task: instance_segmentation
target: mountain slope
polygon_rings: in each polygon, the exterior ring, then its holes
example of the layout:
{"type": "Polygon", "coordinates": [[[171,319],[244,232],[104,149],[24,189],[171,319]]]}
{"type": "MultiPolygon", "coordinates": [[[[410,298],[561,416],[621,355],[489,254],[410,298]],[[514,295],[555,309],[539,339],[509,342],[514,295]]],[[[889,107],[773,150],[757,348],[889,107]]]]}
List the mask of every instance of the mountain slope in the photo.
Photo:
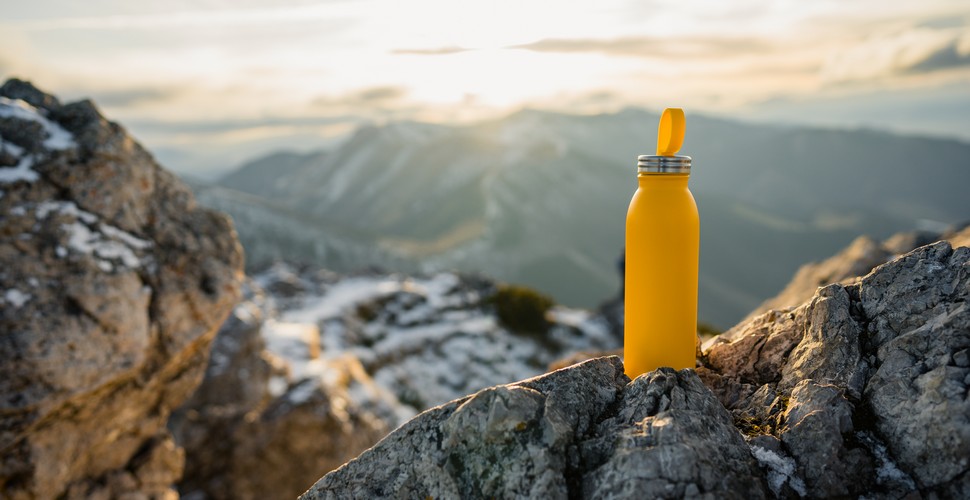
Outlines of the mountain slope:
{"type": "MultiPolygon", "coordinates": [[[[329,225],[353,229],[374,236],[366,242],[430,271],[447,268],[481,272],[540,288],[567,304],[592,306],[618,289],[616,262],[622,250],[625,211],[635,187],[635,155],[650,151],[657,115],[634,108],[613,114],[584,116],[525,110],[502,119],[465,126],[443,126],[406,122],[364,127],[332,152],[275,156],[246,164],[220,182],[329,225]]],[[[702,226],[700,318],[722,326],[730,325],[781,287],[800,264],[832,254],[863,232],[879,238],[922,224],[948,225],[970,216],[970,203],[962,192],[970,182],[970,145],[955,141],[907,137],[869,131],[838,131],[745,124],[691,115],[684,151],[696,159],[690,187],[698,200],[702,226]]],[[[239,223],[245,244],[248,229],[239,223]]]]}

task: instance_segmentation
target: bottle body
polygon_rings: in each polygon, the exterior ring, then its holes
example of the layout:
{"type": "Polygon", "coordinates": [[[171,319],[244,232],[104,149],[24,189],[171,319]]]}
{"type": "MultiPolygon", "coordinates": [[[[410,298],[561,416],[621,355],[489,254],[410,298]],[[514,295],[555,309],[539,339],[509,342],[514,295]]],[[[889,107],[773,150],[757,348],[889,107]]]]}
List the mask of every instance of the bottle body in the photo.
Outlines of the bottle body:
{"type": "Polygon", "coordinates": [[[638,188],[629,206],[626,223],[624,318],[624,362],[627,375],[633,378],[663,366],[679,369],[695,367],[699,241],[699,217],[695,201],[688,188],[689,173],[642,173],[638,174],[638,188]]]}

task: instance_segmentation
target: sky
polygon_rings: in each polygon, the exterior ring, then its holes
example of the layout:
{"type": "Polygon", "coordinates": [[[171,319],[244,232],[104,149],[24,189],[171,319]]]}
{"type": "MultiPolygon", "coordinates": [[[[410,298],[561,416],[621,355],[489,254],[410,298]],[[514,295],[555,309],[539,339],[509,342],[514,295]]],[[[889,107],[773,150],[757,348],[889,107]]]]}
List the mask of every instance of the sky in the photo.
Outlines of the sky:
{"type": "Polygon", "coordinates": [[[8,3],[0,20],[0,77],[21,77],[65,100],[93,97],[109,118],[122,123],[174,170],[201,174],[230,168],[252,156],[279,148],[319,149],[344,136],[362,123],[404,119],[459,124],[497,117],[525,107],[580,113],[612,112],[633,105],[657,110],[668,106],[742,120],[850,128],[862,127],[970,140],[970,3],[966,0],[671,0],[570,2],[535,0],[444,1],[432,0],[393,1],[211,0],[205,1],[41,0],[8,3]]]}

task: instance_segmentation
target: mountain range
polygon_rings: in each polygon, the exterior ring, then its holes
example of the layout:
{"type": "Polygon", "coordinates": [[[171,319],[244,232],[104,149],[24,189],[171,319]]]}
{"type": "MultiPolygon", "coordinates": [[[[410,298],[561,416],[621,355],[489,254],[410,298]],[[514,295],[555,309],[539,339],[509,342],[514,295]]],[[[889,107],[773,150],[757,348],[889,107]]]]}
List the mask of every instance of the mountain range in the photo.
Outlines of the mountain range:
{"type": "MultiPolygon", "coordinates": [[[[565,304],[591,307],[618,292],[617,260],[622,256],[625,210],[636,187],[635,156],[652,152],[658,115],[634,107],[613,114],[573,115],[526,109],[495,121],[453,126],[401,121],[362,127],[336,148],[307,153],[279,152],[246,163],[213,184],[195,184],[201,202],[232,214],[252,269],[281,258],[346,270],[370,266],[410,272],[449,269],[480,273],[538,288],[565,304]]],[[[970,218],[970,201],[964,193],[970,182],[970,144],[952,140],[902,136],[870,130],[833,130],[750,124],[690,114],[683,153],[694,157],[691,185],[701,216],[700,319],[723,328],[731,325],[785,284],[799,265],[831,254],[862,233],[881,239],[895,232],[920,227],[935,229],[970,218]]]]}

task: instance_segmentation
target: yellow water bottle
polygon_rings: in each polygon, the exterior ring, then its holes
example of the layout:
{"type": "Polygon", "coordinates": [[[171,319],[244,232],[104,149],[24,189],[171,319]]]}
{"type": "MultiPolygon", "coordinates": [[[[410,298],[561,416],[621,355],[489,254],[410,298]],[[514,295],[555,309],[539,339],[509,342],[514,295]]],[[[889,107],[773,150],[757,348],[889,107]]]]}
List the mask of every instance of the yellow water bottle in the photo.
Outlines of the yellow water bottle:
{"type": "Polygon", "coordinates": [[[638,187],[629,206],[626,223],[624,321],[624,360],[626,373],[631,379],[660,367],[695,368],[699,242],[699,217],[695,201],[688,188],[691,164],[691,157],[676,155],[682,145],[685,131],[685,117],[682,109],[668,108],[662,114],[659,128],[657,154],[638,156],[638,187]]]}

